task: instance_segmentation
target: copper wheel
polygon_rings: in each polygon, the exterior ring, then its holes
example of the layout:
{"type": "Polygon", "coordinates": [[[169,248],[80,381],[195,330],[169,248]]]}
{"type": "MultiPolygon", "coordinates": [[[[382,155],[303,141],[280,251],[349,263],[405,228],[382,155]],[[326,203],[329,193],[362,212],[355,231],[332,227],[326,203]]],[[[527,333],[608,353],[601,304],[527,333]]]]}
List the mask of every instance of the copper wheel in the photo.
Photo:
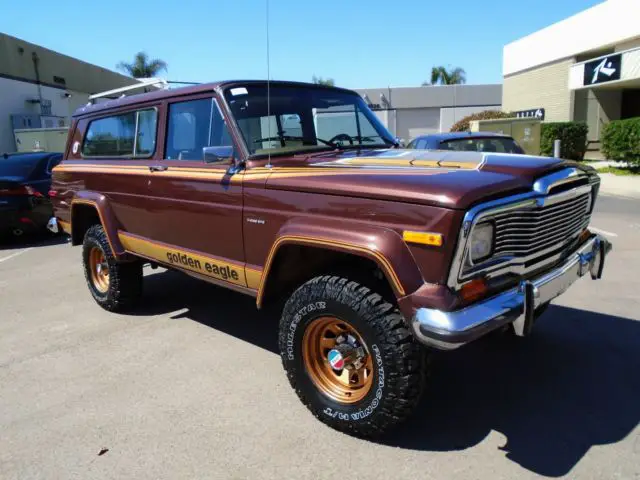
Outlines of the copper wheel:
{"type": "Polygon", "coordinates": [[[104,252],[98,247],[92,247],[89,253],[89,266],[91,281],[93,285],[99,292],[103,293],[107,292],[109,285],[109,267],[104,252]]]}
{"type": "Polygon", "coordinates": [[[334,400],[341,403],[350,404],[360,401],[368,394],[372,387],[374,372],[372,359],[367,347],[357,330],[346,322],[336,317],[325,316],[313,320],[305,330],[302,342],[302,355],[306,370],[315,387],[334,400]]]}

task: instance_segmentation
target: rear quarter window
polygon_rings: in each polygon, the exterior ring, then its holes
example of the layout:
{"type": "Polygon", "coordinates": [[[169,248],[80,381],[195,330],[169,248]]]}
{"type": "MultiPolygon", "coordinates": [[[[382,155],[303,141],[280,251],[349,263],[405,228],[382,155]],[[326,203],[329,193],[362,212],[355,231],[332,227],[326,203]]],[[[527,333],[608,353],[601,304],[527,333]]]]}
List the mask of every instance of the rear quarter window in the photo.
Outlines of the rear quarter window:
{"type": "Polygon", "coordinates": [[[89,123],[82,147],[82,156],[87,157],[103,157],[144,158],[152,156],[155,152],[157,127],[157,110],[155,108],[133,111],[93,120],[89,123]]]}

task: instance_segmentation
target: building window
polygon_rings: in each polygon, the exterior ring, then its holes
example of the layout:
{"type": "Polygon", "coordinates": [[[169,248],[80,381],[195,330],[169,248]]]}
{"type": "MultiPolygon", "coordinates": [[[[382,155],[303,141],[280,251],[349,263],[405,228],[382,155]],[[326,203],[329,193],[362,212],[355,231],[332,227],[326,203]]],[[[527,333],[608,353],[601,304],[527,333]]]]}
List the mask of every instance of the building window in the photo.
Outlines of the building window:
{"type": "Polygon", "coordinates": [[[103,157],[146,158],[152,156],[155,151],[157,124],[157,109],[147,109],[103,118],[95,120],[90,123],[83,143],[82,154],[86,157],[103,157]]]}
{"type": "Polygon", "coordinates": [[[62,85],[66,85],[66,81],[65,78],[57,76],[54,75],[53,78],[54,83],[56,83],[62,85]]]}

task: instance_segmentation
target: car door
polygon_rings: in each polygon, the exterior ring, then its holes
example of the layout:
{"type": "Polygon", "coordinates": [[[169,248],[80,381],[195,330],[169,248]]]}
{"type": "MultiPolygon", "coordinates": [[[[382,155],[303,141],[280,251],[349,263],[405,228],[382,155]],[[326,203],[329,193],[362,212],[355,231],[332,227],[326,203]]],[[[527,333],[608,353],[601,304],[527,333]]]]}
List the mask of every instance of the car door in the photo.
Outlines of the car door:
{"type": "Polygon", "coordinates": [[[127,232],[142,236],[151,236],[153,226],[147,214],[151,206],[147,194],[151,166],[156,164],[160,157],[158,143],[158,120],[162,106],[158,103],[106,113],[80,120],[78,127],[80,138],[74,140],[69,157],[70,160],[82,160],[78,162],[66,163],[87,171],[81,174],[82,190],[97,193],[106,196],[118,223],[118,229],[127,232]]]}
{"type": "Polygon", "coordinates": [[[150,176],[149,189],[152,206],[152,216],[154,227],[152,240],[160,243],[160,249],[155,251],[162,261],[221,280],[244,285],[244,252],[242,238],[242,173],[229,174],[229,170],[233,163],[235,149],[225,121],[215,97],[210,94],[167,100],[164,125],[165,137],[164,158],[156,163],[150,176]]]}

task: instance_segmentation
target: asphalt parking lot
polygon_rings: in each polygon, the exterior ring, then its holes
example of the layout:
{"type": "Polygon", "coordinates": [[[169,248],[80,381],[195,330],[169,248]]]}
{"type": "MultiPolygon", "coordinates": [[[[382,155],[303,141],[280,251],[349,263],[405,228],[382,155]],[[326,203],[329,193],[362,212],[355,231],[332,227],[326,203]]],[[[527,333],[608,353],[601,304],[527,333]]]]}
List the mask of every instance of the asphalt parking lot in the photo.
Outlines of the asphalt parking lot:
{"type": "Polygon", "coordinates": [[[481,478],[500,479],[544,477],[640,479],[640,200],[601,196],[592,223],[615,243],[601,282],[582,279],[542,317],[533,336],[520,343],[491,338],[435,358],[431,387],[412,421],[378,443],[357,440],[326,428],[307,412],[288,385],[277,352],[277,319],[255,312],[253,300],[173,272],[147,269],[143,304],[133,315],[108,314],[95,304],[85,286],[80,261],[80,247],[72,248],[59,239],[0,246],[0,479],[137,478],[481,478]]]}

